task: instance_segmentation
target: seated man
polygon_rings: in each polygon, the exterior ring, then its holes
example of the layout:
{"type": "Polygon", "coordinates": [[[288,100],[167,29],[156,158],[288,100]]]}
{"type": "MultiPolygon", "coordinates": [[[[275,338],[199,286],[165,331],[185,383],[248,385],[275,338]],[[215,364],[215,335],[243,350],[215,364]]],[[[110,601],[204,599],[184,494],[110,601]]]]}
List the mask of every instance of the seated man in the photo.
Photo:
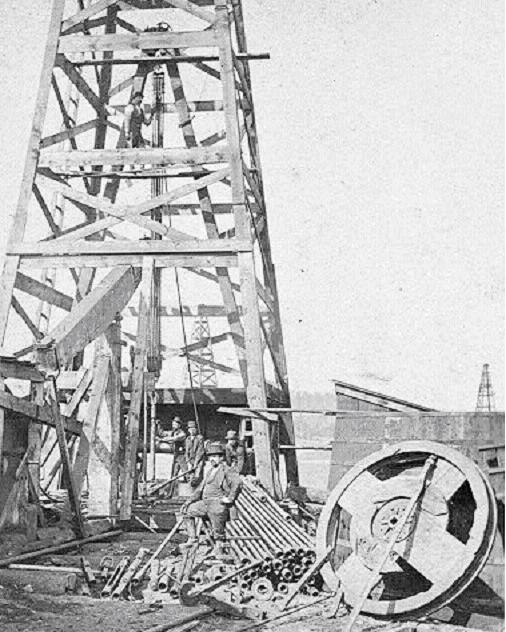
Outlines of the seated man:
{"type": "Polygon", "coordinates": [[[223,543],[225,536],[225,529],[229,516],[229,510],[233,505],[240,491],[241,482],[237,472],[228,468],[224,462],[225,448],[219,443],[212,443],[207,447],[207,452],[210,468],[203,481],[190,498],[182,507],[182,511],[186,518],[186,525],[188,536],[188,545],[194,544],[196,540],[195,518],[206,518],[210,521],[215,541],[215,546],[212,554],[218,557],[223,556],[223,543]]]}

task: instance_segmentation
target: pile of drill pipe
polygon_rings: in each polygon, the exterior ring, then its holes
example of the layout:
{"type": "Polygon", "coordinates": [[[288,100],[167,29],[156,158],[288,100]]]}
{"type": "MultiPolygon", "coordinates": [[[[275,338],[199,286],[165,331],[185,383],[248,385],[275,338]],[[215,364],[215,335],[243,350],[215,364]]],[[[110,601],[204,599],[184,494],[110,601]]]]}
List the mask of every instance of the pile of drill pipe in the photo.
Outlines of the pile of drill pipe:
{"type": "MultiPolygon", "coordinates": [[[[247,593],[254,598],[261,594],[277,593],[284,596],[290,592],[290,584],[296,583],[314,562],[316,557],[315,552],[302,549],[293,549],[285,552],[278,552],[272,557],[268,557],[256,567],[246,571],[230,581],[231,585],[236,585],[241,593],[247,593]]],[[[317,574],[306,583],[301,591],[311,596],[317,596],[323,587],[323,582],[321,575],[317,574]]]]}
{"type": "Polygon", "coordinates": [[[239,561],[246,563],[250,561],[272,559],[278,554],[296,551],[300,553],[300,558],[313,556],[314,544],[310,536],[284,511],[277,504],[266,492],[254,483],[246,479],[243,483],[242,490],[236,502],[238,513],[238,519],[230,521],[227,526],[227,533],[231,547],[239,561]]]}

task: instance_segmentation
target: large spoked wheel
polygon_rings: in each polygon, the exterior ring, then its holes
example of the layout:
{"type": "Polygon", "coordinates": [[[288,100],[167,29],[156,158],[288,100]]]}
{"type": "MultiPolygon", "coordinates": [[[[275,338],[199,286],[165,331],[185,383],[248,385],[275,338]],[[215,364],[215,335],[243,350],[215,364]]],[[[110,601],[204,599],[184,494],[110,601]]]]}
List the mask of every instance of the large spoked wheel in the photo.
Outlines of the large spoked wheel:
{"type": "Polygon", "coordinates": [[[460,594],[480,572],[490,552],[497,524],[496,504],[490,485],[473,461],[453,449],[438,443],[426,441],[411,441],[397,444],[375,453],[357,463],[341,480],[331,493],[319,519],[317,535],[317,554],[324,554],[330,544],[335,546],[333,555],[321,572],[329,588],[336,588],[341,581],[346,602],[353,606],[361,595],[377,563],[385,552],[388,542],[410,499],[419,487],[422,468],[430,455],[436,455],[436,461],[428,476],[425,491],[395,542],[392,553],[383,567],[379,580],[366,598],[362,612],[379,617],[424,614],[438,609],[460,594]]]}

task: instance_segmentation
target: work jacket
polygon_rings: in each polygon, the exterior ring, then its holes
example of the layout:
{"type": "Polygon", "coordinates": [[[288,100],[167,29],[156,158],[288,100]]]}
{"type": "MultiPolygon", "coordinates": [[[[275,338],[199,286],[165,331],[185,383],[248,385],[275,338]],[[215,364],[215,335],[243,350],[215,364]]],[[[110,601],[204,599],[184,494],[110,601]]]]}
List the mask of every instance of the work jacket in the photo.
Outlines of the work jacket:
{"type": "Polygon", "coordinates": [[[240,492],[241,486],[241,480],[237,473],[222,463],[216,468],[210,469],[202,482],[192,495],[189,502],[195,502],[201,500],[207,500],[227,497],[233,502],[235,501],[240,492]]]}
{"type": "Polygon", "coordinates": [[[202,462],[205,453],[204,444],[204,439],[202,435],[198,434],[194,436],[189,435],[186,437],[185,448],[185,453],[186,459],[191,465],[195,467],[202,462]]]}

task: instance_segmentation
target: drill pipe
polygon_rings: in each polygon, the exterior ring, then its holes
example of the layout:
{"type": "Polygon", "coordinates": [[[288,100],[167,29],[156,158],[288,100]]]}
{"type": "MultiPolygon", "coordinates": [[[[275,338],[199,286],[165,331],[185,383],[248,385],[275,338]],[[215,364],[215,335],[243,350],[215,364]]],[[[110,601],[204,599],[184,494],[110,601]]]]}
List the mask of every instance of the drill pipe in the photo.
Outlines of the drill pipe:
{"type": "Polygon", "coordinates": [[[244,495],[240,500],[238,506],[242,508],[242,513],[250,520],[254,517],[256,521],[255,525],[259,535],[265,539],[267,535],[277,548],[285,549],[293,543],[283,530],[279,528],[269,514],[265,511],[263,507],[253,501],[249,495],[244,495]]]}
{"type": "MultiPolygon", "coordinates": [[[[266,551],[263,545],[258,541],[252,541],[247,541],[250,549],[253,553],[254,559],[262,559],[265,555],[266,551]]],[[[239,535],[247,535],[248,533],[247,525],[249,524],[247,519],[244,523],[240,520],[235,521],[235,522],[235,527],[239,535]]]]}
{"type": "Polygon", "coordinates": [[[278,593],[284,595],[288,594],[289,590],[289,588],[287,584],[283,582],[279,582],[277,586],[277,589],[276,589],[278,593]]]}
{"type": "Polygon", "coordinates": [[[124,556],[120,561],[116,567],[113,573],[104,587],[101,592],[101,597],[108,597],[112,592],[112,591],[119,581],[121,576],[126,569],[131,559],[127,556],[124,556]]]}
{"type": "MultiPolygon", "coordinates": [[[[252,549],[250,541],[240,540],[236,540],[234,545],[241,553],[241,558],[255,559],[257,556],[254,550],[252,549]]],[[[239,532],[237,528],[237,521],[232,521],[234,522],[229,523],[230,533],[232,535],[239,535],[239,532]]]]}
{"type": "MultiPolygon", "coordinates": [[[[244,535],[250,534],[254,536],[257,532],[260,538],[262,538],[262,534],[258,532],[258,529],[254,523],[250,518],[250,516],[244,516],[242,511],[241,513],[241,520],[236,521],[238,532],[244,535]]],[[[270,556],[270,552],[263,539],[258,540],[253,540],[249,541],[251,547],[255,552],[257,559],[264,559],[270,556]]]]}
{"type": "Polygon", "coordinates": [[[304,571],[302,566],[298,564],[296,564],[292,566],[292,571],[294,579],[297,579],[301,577],[304,571]]]}
{"type": "Polygon", "coordinates": [[[288,547],[298,546],[303,543],[298,538],[298,536],[293,534],[286,526],[281,519],[272,512],[269,507],[264,505],[252,496],[244,496],[244,501],[247,505],[252,515],[257,515],[262,517],[263,522],[266,522],[269,526],[271,531],[275,531],[278,539],[286,543],[282,548],[286,549],[288,547]]]}
{"type": "Polygon", "coordinates": [[[280,575],[284,582],[292,582],[294,578],[292,571],[288,568],[286,568],[281,571],[280,575]]]}
{"type": "Polygon", "coordinates": [[[136,556],[130,565],[126,570],[120,579],[117,585],[112,592],[112,598],[114,599],[119,598],[130,582],[133,577],[135,573],[140,567],[145,556],[149,551],[147,548],[143,548],[141,547],[138,552],[136,556]]]}
{"type": "MultiPolygon", "coordinates": [[[[250,556],[254,556],[254,550],[251,545],[251,541],[240,539],[234,540],[234,544],[241,552],[246,557],[250,556]]],[[[239,533],[237,526],[238,521],[235,520],[230,522],[228,526],[231,537],[242,538],[239,533]]]]}
{"type": "Polygon", "coordinates": [[[166,558],[163,563],[163,568],[158,578],[157,587],[159,591],[166,592],[169,588],[170,583],[171,583],[170,579],[171,567],[171,560],[168,558],[166,558]]]}
{"type": "Polygon", "coordinates": [[[296,539],[300,540],[301,546],[305,547],[305,548],[314,546],[310,538],[302,528],[297,525],[293,521],[277,504],[268,494],[264,493],[261,498],[258,495],[258,491],[253,487],[251,483],[245,482],[245,488],[251,492],[251,497],[254,497],[257,501],[265,506],[269,506],[271,513],[276,517],[280,524],[285,526],[293,535],[296,539]]]}
{"type": "Polygon", "coordinates": [[[272,568],[274,572],[279,572],[284,568],[284,564],[283,561],[279,560],[275,560],[272,564],[272,568]]]}
{"type": "Polygon", "coordinates": [[[154,559],[151,564],[150,569],[150,576],[148,588],[153,591],[157,589],[158,583],[158,578],[160,571],[160,560],[154,559]]]}
{"type": "Polygon", "coordinates": [[[257,522],[256,527],[266,543],[274,549],[280,548],[285,550],[287,547],[287,539],[280,533],[278,528],[272,523],[268,519],[263,512],[259,511],[257,507],[253,506],[248,499],[244,498],[237,504],[241,511],[240,516],[246,522],[252,524],[252,516],[254,516],[257,522]]]}

